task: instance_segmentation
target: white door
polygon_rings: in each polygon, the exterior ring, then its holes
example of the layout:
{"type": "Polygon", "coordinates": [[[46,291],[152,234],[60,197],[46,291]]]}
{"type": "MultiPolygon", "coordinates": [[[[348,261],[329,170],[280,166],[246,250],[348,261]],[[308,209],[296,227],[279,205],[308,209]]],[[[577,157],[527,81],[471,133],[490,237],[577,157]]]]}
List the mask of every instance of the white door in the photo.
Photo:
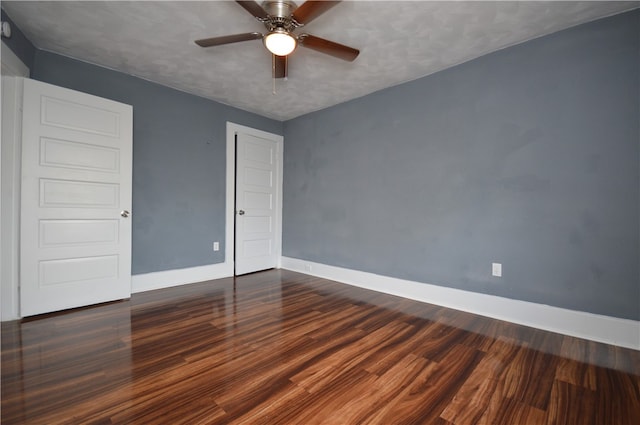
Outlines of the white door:
{"type": "Polygon", "coordinates": [[[22,317],[131,297],[131,221],[127,212],[131,210],[132,158],[132,106],[39,82],[24,79],[21,211],[20,307],[22,317]]]}
{"type": "Polygon", "coordinates": [[[235,274],[239,275],[277,267],[279,258],[281,186],[282,137],[273,135],[238,131],[236,142],[236,209],[235,258],[235,274]]]}

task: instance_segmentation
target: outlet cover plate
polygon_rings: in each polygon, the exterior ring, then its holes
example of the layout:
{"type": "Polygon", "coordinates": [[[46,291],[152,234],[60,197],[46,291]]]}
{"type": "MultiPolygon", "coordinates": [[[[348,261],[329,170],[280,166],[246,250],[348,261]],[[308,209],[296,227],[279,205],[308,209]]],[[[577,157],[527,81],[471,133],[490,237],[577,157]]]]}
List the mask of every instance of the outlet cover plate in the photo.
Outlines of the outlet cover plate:
{"type": "Polygon", "coordinates": [[[492,263],[492,276],[497,277],[502,277],[502,264],[500,263],[492,263]]]}

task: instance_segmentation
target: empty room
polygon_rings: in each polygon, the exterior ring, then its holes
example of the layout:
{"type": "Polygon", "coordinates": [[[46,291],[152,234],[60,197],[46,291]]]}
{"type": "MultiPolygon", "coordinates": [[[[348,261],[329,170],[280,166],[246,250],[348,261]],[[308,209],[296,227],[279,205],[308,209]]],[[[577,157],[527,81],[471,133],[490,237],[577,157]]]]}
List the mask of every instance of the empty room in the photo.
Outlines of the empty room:
{"type": "Polygon", "coordinates": [[[1,423],[8,424],[243,424],[640,425],[640,2],[584,1],[22,1],[1,2],[2,115],[0,231],[1,423]]]}

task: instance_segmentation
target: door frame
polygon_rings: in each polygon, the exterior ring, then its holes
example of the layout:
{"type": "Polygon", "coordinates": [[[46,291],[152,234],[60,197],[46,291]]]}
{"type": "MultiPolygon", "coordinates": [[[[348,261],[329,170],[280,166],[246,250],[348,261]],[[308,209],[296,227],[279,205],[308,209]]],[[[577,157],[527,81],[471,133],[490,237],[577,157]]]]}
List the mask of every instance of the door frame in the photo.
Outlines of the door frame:
{"type": "Polygon", "coordinates": [[[231,275],[235,275],[235,225],[236,173],[236,134],[243,133],[274,141],[277,145],[278,162],[276,179],[275,220],[275,249],[277,261],[276,267],[281,268],[282,248],[282,210],[283,168],[283,136],[267,132],[227,121],[226,126],[226,196],[225,219],[225,264],[231,275]]]}
{"type": "Polygon", "coordinates": [[[1,266],[0,283],[1,302],[0,309],[1,313],[0,320],[5,321],[19,319],[21,316],[19,310],[19,280],[18,276],[19,264],[20,195],[21,169],[21,116],[19,112],[22,107],[22,78],[28,78],[30,70],[14,52],[2,40],[1,45],[1,73],[3,77],[2,102],[2,115],[9,120],[7,125],[2,125],[2,136],[0,154],[0,159],[2,174],[0,178],[1,185],[0,218],[0,262],[1,266]]]}

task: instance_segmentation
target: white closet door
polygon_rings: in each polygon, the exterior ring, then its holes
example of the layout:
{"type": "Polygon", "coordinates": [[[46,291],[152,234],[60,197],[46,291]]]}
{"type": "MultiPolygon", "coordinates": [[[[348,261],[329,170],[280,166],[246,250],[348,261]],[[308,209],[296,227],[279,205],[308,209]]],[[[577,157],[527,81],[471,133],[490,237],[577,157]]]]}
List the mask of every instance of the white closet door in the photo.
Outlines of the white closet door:
{"type": "Polygon", "coordinates": [[[279,211],[280,181],[279,174],[281,153],[279,140],[276,135],[271,139],[242,132],[237,132],[236,157],[237,162],[236,173],[236,214],[235,273],[239,275],[277,267],[278,263],[278,242],[279,230],[278,217],[279,211]]]}

